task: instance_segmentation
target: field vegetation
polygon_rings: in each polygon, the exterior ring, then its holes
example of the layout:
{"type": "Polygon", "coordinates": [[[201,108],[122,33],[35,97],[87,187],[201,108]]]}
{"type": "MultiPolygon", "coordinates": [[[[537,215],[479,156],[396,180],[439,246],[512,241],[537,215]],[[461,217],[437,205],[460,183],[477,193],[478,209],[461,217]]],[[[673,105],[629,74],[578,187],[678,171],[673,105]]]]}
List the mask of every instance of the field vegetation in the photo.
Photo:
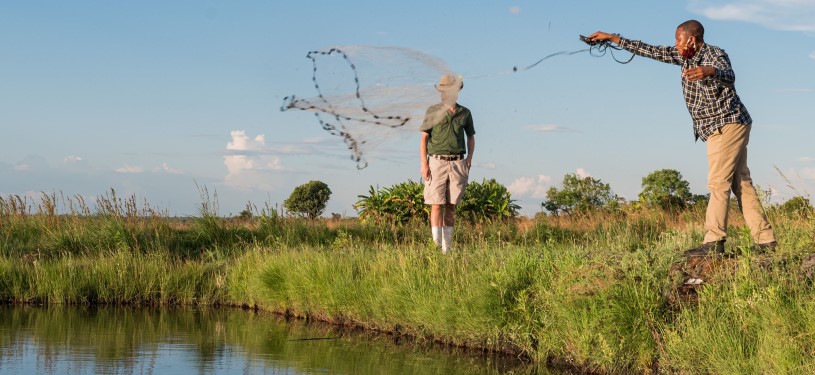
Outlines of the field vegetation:
{"type": "MultiPolygon", "coordinates": [[[[175,218],[131,197],[120,197],[112,190],[91,204],[78,197],[49,194],[35,201],[19,196],[0,197],[0,301],[12,304],[228,305],[249,307],[408,337],[416,340],[519,355],[543,366],[555,364],[593,373],[812,373],[815,369],[815,291],[805,261],[815,250],[815,217],[808,200],[801,198],[765,207],[781,244],[778,252],[761,256],[751,253],[751,239],[738,212],[733,209],[726,247],[740,255],[715,274],[692,301],[675,297],[682,280],[670,271],[685,249],[699,244],[703,237],[704,205],[683,203],[683,207],[666,206],[662,197],[657,205],[618,203],[612,209],[580,210],[580,214],[542,214],[527,219],[513,215],[463,216],[451,254],[443,255],[432,245],[424,217],[404,217],[372,208],[393,204],[393,189],[414,197],[413,183],[360,196],[360,218],[311,219],[291,217],[267,206],[261,210],[251,205],[239,217],[218,217],[216,203],[205,193],[198,217],[175,218]]],[[[509,195],[484,180],[481,194],[495,196],[472,205],[480,209],[495,203],[499,213],[513,210],[509,195]]]]}

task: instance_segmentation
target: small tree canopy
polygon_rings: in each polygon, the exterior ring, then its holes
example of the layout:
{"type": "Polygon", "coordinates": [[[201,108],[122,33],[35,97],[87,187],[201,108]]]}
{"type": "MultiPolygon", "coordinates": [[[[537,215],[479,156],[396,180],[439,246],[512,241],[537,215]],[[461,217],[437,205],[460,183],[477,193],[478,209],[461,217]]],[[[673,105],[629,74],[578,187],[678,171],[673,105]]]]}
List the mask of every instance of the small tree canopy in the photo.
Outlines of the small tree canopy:
{"type": "Polygon", "coordinates": [[[299,216],[306,217],[310,219],[314,219],[320,216],[325,208],[332,192],[326,184],[320,181],[313,180],[305,184],[296,187],[290,196],[284,202],[284,206],[289,212],[299,216]]]}
{"type": "Polygon", "coordinates": [[[688,204],[692,202],[694,198],[690,191],[688,182],[683,179],[679,171],[672,169],[661,169],[651,173],[642,179],[642,191],[639,195],[640,201],[650,206],[656,206],[664,209],[675,208],[684,208],[688,204]]]}
{"type": "Polygon", "coordinates": [[[580,213],[584,213],[602,208],[615,208],[618,204],[618,197],[612,192],[609,184],[602,183],[601,180],[588,176],[584,178],[579,177],[575,174],[566,174],[564,178],[561,190],[554,187],[549,188],[547,192],[547,201],[542,203],[542,207],[554,214],[562,212],[567,214],[580,213]]]}

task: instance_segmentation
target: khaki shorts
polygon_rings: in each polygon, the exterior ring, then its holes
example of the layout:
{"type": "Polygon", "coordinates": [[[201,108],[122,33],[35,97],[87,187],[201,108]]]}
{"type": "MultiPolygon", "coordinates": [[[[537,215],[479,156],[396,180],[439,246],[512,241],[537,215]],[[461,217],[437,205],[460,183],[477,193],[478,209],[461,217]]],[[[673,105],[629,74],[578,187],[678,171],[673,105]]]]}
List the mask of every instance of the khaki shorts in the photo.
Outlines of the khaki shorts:
{"type": "Polygon", "coordinates": [[[436,205],[445,204],[458,204],[463,196],[467,185],[469,170],[466,163],[466,159],[449,161],[439,160],[430,155],[429,160],[429,167],[432,179],[424,181],[425,185],[424,190],[424,199],[426,204],[436,205]]]}

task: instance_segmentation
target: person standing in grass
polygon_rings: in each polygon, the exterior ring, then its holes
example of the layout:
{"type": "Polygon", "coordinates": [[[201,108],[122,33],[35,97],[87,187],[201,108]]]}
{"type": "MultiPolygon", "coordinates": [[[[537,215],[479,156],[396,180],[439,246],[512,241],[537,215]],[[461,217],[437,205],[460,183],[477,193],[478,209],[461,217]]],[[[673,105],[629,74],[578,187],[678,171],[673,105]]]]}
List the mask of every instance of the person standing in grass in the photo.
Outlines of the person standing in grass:
{"type": "Polygon", "coordinates": [[[777,244],[773,230],[763,211],[754,188],[747,163],[747,150],[752,120],[735,89],[735,75],[728,56],[722,48],[705,43],[703,26],[699,21],[689,20],[679,25],[675,30],[675,46],[653,46],[640,41],[627,39],[615,34],[596,32],[587,37],[591,41],[610,41],[635,54],[681,67],[681,83],[686,104],[692,118],[695,138],[707,143],[708,175],[708,188],[710,193],[705,222],[706,234],[702,244],[685,252],[686,256],[724,255],[729,200],[732,189],[755,243],[753,250],[758,253],[775,250],[777,244]]]}
{"type": "Polygon", "coordinates": [[[463,88],[463,79],[452,74],[445,74],[440,79],[439,84],[435,86],[441,96],[441,102],[428,108],[421,128],[420,153],[420,170],[424,183],[424,199],[426,204],[431,205],[430,221],[433,241],[441,248],[442,253],[447,253],[451,246],[455,216],[455,206],[460,202],[466,188],[475,145],[473,120],[470,110],[457,103],[459,91],[463,88]]]}

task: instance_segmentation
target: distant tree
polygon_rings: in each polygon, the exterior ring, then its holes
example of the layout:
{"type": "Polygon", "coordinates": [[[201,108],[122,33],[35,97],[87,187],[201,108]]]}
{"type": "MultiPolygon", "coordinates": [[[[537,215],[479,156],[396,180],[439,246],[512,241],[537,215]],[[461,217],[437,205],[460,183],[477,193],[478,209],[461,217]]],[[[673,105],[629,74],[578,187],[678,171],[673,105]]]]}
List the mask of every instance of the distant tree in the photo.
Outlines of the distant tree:
{"type": "Polygon", "coordinates": [[[673,169],[663,169],[652,172],[642,179],[642,191],[639,195],[640,201],[652,207],[659,207],[664,209],[677,208],[684,208],[689,204],[693,202],[694,198],[690,191],[688,182],[682,178],[681,173],[673,169]]]}
{"type": "Polygon", "coordinates": [[[691,207],[695,207],[697,206],[702,207],[706,207],[709,200],[709,195],[711,194],[707,193],[709,194],[693,194],[689,202],[688,202],[691,207]]]}
{"type": "Polygon", "coordinates": [[[612,209],[619,206],[619,202],[618,198],[611,190],[609,184],[602,183],[601,180],[590,177],[581,178],[574,174],[566,174],[562,184],[562,190],[552,187],[547,190],[547,200],[542,203],[542,207],[554,214],[564,213],[566,214],[585,213],[599,209],[612,209]]]}
{"type": "Polygon", "coordinates": [[[247,209],[245,209],[241,211],[238,216],[241,219],[248,220],[253,218],[253,214],[251,210],[247,209]]]}
{"type": "Polygon", "coordinates": [[[779,206],[779,210],[783,213],[789,215],[795,215],[799,216],[803,218],[807,218],[815,210],[808,199],[801,196],[796,196],[785,202],[779,206]]]}
{"type": "Polygon", "coordinates": [[[320,216],[325,208],[332,192],[326,184],[320,181],[312,180],[312,181],[296,187],[290,196],[284,202],[284,206],[288,212],[292,213],[299,216],[314,219],[320,216]]]}

